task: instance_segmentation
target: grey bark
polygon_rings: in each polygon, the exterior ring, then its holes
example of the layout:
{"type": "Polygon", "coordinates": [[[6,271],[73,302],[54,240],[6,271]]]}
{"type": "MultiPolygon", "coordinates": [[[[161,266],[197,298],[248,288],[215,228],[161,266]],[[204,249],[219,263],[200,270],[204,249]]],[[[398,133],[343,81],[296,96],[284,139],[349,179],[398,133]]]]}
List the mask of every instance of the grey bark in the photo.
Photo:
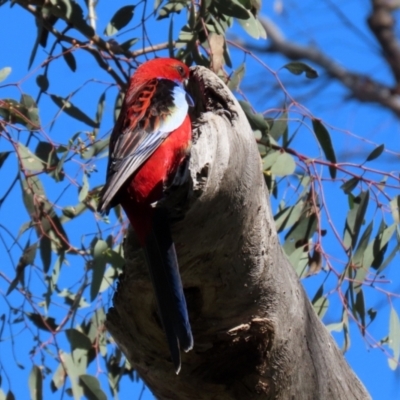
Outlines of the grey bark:
{"type": "Polygon", "coordinates": [[[226,86],[211,72],[199,66],[192,70],[191,89],[197,105],[192,117],[195,137],[189,165],[189,189],[171,190],[164,204],[184,217],[172,226],[195,341],[194,350],[184,355],[180,376],[175,375],[164,336],[156,311],[156,304],[144,259],[132,231],[128,235],[125,248],[127,264],[107,317],[107,328],[130,362],[158,399],[336,399],[370,399],[368,393],[348,365],[328,332],[315,313],[293,269],[281,249],[271,213],[269,199],[262,172],[259,154],[252,131],[240,106],[226,86]]]}

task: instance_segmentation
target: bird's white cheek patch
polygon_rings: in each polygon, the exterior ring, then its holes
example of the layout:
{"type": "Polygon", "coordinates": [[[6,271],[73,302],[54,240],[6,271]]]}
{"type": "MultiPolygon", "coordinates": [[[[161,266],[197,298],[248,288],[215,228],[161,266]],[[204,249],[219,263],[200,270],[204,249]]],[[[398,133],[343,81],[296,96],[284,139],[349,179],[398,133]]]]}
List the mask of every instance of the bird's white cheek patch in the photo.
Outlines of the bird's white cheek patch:
{"type": "Polygon", "coordinates": [[[162,122],[160,126],[160,132],[171,132],[178,128],[183,122],[186,117],[188,112],[189,106],[187,98],[187,93],[180,85],[176,85],[173,90],[173,102],[174,106],[171,108],[171,114],[165,118],[162,122]]]}

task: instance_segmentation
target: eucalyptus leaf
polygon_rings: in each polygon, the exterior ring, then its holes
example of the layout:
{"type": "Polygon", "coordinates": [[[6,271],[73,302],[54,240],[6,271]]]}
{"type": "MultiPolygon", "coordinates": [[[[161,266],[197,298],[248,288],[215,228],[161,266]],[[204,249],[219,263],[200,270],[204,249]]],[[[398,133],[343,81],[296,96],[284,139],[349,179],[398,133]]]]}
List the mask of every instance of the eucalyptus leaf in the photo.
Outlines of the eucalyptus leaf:
{"type": "Polygon", "coordinates": [[[43,398],[42,385],[43,379],[41,369],[35,365],[34,365],[31,370],[29,377],[29,381],[30,399],[33,400],[42,400],[43,398]]]}
{"type": "Polygon", "coordinates": [[[318,77],[318,75],[317,71],[308,65],[302,62],[296,62],[291,62],[282,67],[285,68],[295,75],[300,75],[304,72],[307,78],[312,79],[314,79],[318,77]]]}
{"type": "Polygon", "coordinates": [[[99,291],[103,278],[107,261],[106,253],[109,247],[107,243],[103,240],[98,239],[94,246],[93,253],[93,270],[92,281],[90,289],[91,302],[95,299],[99,291]]]}
{"type": "Polygon", "coordinates": [[[385,148],[384,144],[381,144],[372,151],[368,156],[366,160],[367,162],[370,161],[371,161],[379,157],[383,152],[385,148]]]}
{"type": "Polygon", "coordinates": [[[28,170],[29,171],[43,171],[44,167],[43,161],[38,157],[34,154],[26,147],[21,143],[18,143],[17,146],[18,157],[24,169],[28,170]]]}
{"type": "Polygon", "coordinates": [[[248,34],[255,39],[259,39],[261,38],[266,39],[266,33],[264,28],[263,27],[250,11],[246,11],[248,12],[248,18],[244,19],[236,19],[239,23],[248,34]]]}
{"type": "Polygon", "coordinates": [[[245,63],[242,63],[233,73],[230,79],[229,78],[228,86],[230,90],[234,91],[238,89],[241,82],[245,74],[246,69],[245,67],[245,63]]]}
{"type": "Polygon", "coordinates": [[[285,152],[280,152],[275,162],[271,167],[271,173],[275,175],[280,177],[284,176],[291,175],[294,173],[296,167],[296,163],[291,155],[285,152]]]}
{"type": "Polygon", "coordinates": [[[323,318],[327,311],[329,307],[329,299],[326,297],[320,297],[319,299],[314,302],[313,303],[313,307],[316,313],[319,317],[321,319],[323,318]]]}
{"type": "Polygon", "coordinates": [[[45,92],[47,91],[49,87],[49,83],[48,79],[46,75],[38,75],[36,79],[36,82],[39,87],[41,90],[41,91],[45,92]]]}
{"type": "Polygon", "coordinates": [[[74,71],[75,73],[77,66],[75,56],[74,57],[73,53],[66,48],[62,46],[63,56],[64,59],[67,64],[73,73],[74,71]]]}
{"type": "MultiPolygon", "coordinates": [[[[336,157],[332,143],[331,138],[328,131],[319,119],[312,119],[313,129],[318,141],[319,142],[327,160],[333,164],[337,164],[336,157]]],[[[334,180],[336,177],[336,173],[337,171],[334,165],[329,166],[330,175],[334,180]]]]}
{"type": "Polygon", "coordinates": [[[287,132],[288,126],[288,115],[287,111],[284,111],[277,119],[273,120],[273,123],[269,133],[274,139],[276,141],[278,141],[282,135],[286,132],[287,132]]]}
{"type": "Polygon", "coordinates": [[[391,308],[389,322],[389,346],[393,352],[393,358],[388,358],[389,366],[394,371],[398,366],[399,359],[400,353],[400,323],[398,315],[393,305],[391,308]]]}
{"type": "Polygon", "coordinates": [[[215,6],[222,14],[240,19],[245,20],[249,19],[250,18],[250,14],[243,5],[241,5],[238,1],[232,0],[216,0],[215,2],[215,6]]]}
{"type": "Polygon", "coordinates": [[[83,374],[85,375],[80,375],[79,380],[80,380],[80,384],[82,387],[85,395],[88,400],[107,400],[107,397],[103,391],[100,386],[100,384],[97,378],[91,375],[83,374]]]}
{"type": "Polygon", "coordinates": [[[252,109],[250,104],[248,102],[242,101],[238,101],[246,115],[251,127],[254,130],[258,129],[262,132],[268,132],[269,128],[269,124],[268,123],[265,119],[262,114],[255,114],[252,109]]]}
{"type": "Polygon", "coordinates": [[[84,123],[89,126],[94,128],[98,128],[99,124],[93,120],[77,107],[69,101],[57,95],[50,95],[50,96],[54,103],[63,111],[68,115],[75,119],[84,123]]]}
{"type": "Polygon", "coordinates": [[[119,32],[123,28],[130,22],[133,17],[134,13],[135,5],[128,5],[120,8],[113,16],[111,20],[105,29],[104,34],[107,36],[112,36],[119,32]]]}
{"type": "Polygon", "coordinates": [[[10,74],[12,70],[11,67],[5,67],[0,70],[0,82],[4,81],[9,75],[10,74]]]}
{"type": "Polygon", "coordinates": [[[11,152],[12,151],[6,151],[4,152],[0,152],[0,168],[1,168],[3,164],[6,160],[8,156],[11,152]]]}

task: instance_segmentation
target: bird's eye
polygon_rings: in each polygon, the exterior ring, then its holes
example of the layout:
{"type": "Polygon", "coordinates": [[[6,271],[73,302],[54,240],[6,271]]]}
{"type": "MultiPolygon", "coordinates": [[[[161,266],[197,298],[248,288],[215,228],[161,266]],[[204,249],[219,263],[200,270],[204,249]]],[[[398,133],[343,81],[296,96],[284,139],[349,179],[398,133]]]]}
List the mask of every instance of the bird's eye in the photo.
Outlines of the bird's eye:
{"type": "Polygon", "coordinates": [[[185,71],[183,67],[181,66],[177,66],[177,70],[180,74],[181,76],[185,76],[185,71]]]}

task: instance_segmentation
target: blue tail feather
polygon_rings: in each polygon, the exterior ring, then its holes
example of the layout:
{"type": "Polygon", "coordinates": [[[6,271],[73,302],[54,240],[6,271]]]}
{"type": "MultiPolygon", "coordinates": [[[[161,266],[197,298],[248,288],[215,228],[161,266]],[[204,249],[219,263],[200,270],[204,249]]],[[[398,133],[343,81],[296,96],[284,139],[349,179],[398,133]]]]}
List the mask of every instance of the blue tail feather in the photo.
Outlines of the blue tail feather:
{"type": "Polygon", "coordinates": [[[145,253],[157,301],[162,324],[167,338],[169,348],[177,375],[181,367],[180,348],[186,352],[192,349],[193,345],[193,338],[190,326],[186,302],[181,281],[176,253],[170,230],[167,211],[157,207],[154,211],[152,230],[146,241],[145,249],[145,253]]]}

